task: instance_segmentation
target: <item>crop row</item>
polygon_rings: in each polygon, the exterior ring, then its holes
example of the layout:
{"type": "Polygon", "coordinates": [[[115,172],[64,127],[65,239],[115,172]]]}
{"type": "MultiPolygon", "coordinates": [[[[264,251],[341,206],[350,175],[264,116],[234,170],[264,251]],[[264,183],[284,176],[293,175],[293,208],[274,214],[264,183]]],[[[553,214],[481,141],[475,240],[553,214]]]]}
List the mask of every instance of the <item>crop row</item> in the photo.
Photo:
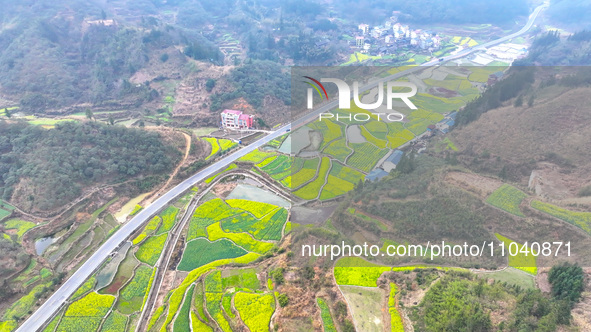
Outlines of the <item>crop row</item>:
{"type": "Polygon", "coordinates": [[[365,142],[367,143],[350,143],[350,146],[352,146],[355,152],[347,160],[347,164],[362,171],[367,172],[371,171],[376,163],[383,157],[385,156],[389,149],[380,149],[372,144],[365,142]]]}

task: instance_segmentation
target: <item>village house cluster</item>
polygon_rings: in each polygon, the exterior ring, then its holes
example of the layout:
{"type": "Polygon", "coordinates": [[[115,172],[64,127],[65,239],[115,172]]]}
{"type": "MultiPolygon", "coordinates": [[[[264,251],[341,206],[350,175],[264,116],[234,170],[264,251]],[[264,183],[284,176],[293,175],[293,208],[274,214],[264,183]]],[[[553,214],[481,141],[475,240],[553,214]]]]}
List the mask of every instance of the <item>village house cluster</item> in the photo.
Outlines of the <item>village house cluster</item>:
{"type": "Polygon", "coordinates": [[[407,25],[403,25],[397,22],[397,16],[398,12],[393,12],[393,15],[382,25],[371,27],[367,24],[359,24],[357,34],[355,38],[355,45],[351,45],[363,53],[367,53],[374,56],[393,54],[398,48],[405,47],[419,48],[419,49],[431,52],[441,47],[441,37],[431,31],[419,29],[412,29],[407,25]]]}

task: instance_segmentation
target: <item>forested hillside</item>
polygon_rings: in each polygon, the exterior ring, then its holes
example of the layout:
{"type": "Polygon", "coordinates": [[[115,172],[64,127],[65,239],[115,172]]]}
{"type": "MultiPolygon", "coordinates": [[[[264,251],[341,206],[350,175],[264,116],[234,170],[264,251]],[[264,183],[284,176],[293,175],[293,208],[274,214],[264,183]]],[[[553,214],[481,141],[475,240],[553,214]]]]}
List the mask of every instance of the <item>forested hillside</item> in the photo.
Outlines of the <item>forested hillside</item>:
{"type": "Polygon", "coordinates": [[[113,183],[143,177],[146,188],[140,188],[146,190],[156,183],[151,177],[158,177],[168,174],[180,154],[175,148],[164,144],[159,134],[139,129],[130,129],[119,126],[109,126],[96,123],[66,123],[57,125],[55,129],[49,130],[27,124],[0,122],[0,188],[2,199],[29,205],[25,208],[48,210],[65,204],[80,196],[86,186],[101,183],[113,183]]]}

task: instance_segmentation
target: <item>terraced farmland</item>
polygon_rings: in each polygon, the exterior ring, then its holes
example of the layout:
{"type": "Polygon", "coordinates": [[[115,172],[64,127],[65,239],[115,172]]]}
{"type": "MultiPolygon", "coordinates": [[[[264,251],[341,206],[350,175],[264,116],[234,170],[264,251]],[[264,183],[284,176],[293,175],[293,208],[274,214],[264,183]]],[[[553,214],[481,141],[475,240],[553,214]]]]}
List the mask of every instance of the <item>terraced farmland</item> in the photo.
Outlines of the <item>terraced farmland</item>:
{"type": "Polygon", "coordinates": [[[520,205],[523,200],[528,196],[518,189],[508,184],[504,184],[499,188],[492,193],[486,200],[486,202],[494,206],[507,212],[515,215],[521,217],[525,217],[525,215],[521,212],[520,205]]]}
{"type": "Polygon", "coordinates": [[[342,138],[334,141],[324,148],[323,153],[331,156],[344,163],[346,159],[353,151],[346,144],[346,138],[342,138]]]}
{"type": "Polygon", "coordinates": [[[308,125],[311,129],[318,131],[322,134],[323,139],[320,148],[324,147],[330,142],[338,138],[343,136],[343,129],[341,125],[332,121],[328,119],[324,119],[321,121],[315,121],[308,125]]]}
{"type": "Polygon", "coordinates": [[[378,161],[382,158],[388,153],[388,149],[381,149],[370,143],[352,143],[348,144],[353,148],[355,152],[347,160],[347,165],[351,166],[364,172],[370,172],[378,161]]]}
{"type": "Polygon", "coordinates": [[[364,180],[365,176],[363,173],[333,161],[331,170],[330,170],[326,184],[323,188],[320,196],[320,200],[327,200],[344,194],[354,189],[355,185],[364,180]]]}
{"type": "Polygon", "coordinates": [[[303,199],[309,200],[316,199],[319,195],[321,189],[325,183],[327,174],[329,170],[331,165],[331,160],[327,157],[323,157],[321,164],[319,169],[317,178],[294,192],[293,194],[303,199]]]}
{"type": "Polygon", "coordinates": [[[536,258],[531,252],[527,254],[521,251],[523,245],[508,238],[501,235],[502,234],[495,233],[495,235],[499,241],[503,242],[505,246],[505,256],[508,256],[508,265],[515,268],[536,276],[537,270],[536,258]],[[515,246],[510,244],[515,243],[515,246]]]}
{"type": "Polygon", "coordinates": [[[530,203],[533,208],[574,225],[582,229],[587,233],[591,234],[591,213],[587,212],[581,212],[568,210],[551,204],[535,200],[530,203]]]}
{"type": "Polygon", "coordinates": [[[239,247],[232,242],[226,239],[222,239],[212,243],[203,238],[197,238],[187,243],[182,259],[177,268],[182,271],[190,271],[214,261],[222,259],[233,258],[239,257],[245,255],[247,251],[239,247]],[[207,255],[203,254],[207,251],[207,255]]]}
{"type": "Polygon", "coordinates": [[[302,169],[295,173],[291,177],[291,187],[289,188],[295,189],[314,178],[317,172],[319,163],[320,163],[320,158],[314,158],[312,159],[306,159],[303,164],[302,169]]]}

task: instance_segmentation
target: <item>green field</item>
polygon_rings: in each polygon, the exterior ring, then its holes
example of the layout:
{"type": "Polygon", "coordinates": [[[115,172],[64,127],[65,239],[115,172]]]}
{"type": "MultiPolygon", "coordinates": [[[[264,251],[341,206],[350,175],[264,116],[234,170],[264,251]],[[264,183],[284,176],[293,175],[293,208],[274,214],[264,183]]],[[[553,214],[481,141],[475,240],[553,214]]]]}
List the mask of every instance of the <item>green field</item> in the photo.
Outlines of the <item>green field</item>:
{"type": "Polygon", "coordinates": [[[562,220],[574,225],[582,229],[587,233],[591,234],[591,213],[585,212],[572,211],[547,203],[535,200],[530,203],[532,207],[540,211],[548,214],[562,220]]]}
{"type": "Polygon", "coordinates": [[[390,283],[390,290],[388,302],[388,307],[391,320],[391,332],[404,332],[403,320],[396,306],[396,297],[397,287],[394,283],[390,283]]]}
{"type": "Polygon", "coordinates": [[[128,317],[119,313],[113,310],[107,317],[104,322],[101,328],[100,332],[116,332],[125,331],[126,329],[128,317]]]}
{"type": "Polygon", "coordinates": [[[325,301],[321,298],[317,298],[317,303],[321,311],[321,318],[324,330],[324,332],[337,332],[335,325],[328,306],[325,301]]]}
{"type": "Polygon", "coordinates": [[[115,296],[109,295],[102,295],[95,292],[92,292],[84,297],[74,302],[69,306],[64,315],[67,317],[103,317],[107,314],[115,300],[116,300],[115,296]]]}
{"type": "Polygon", "coordinates": [[[36,224],[32,222],[22,220],[18,219],[11,219],[5,222],[4,223],[4,228],[7,230],[15,230],[15,232],[17,236],[18,241],[20,241],[25,232],[26,232],[36,226],[36,224]]]}
{"type": "Polygon", "coordinates": [[[302,169],[295,173],[291,177],[291,188],[296,189],[305,183],[309,181],[316,175],[318,167],[320,160],[319,158],[315,158],[311,159],[306,159],[303,164],[302,169]]]}
{"type": "Polygon", "coordinates": [[[269,294],[257,294],[238,292],[235,296],[234,301],[234,305],[239,313],[242,320],[251,331],[268,331],[269,329],[271,318],[275,309],[275,299],[273,295],[269,294]]]}
{"type": "Polygon", "coordinates": [[[173,332],[191,332],[190,315],[191,305],[191,301],[195,287],[193,284],[188,290],[182,305],[179,311],[176,319],[173,325],[173,332]]]}
{"type": "Polygon", "coordinates": [[[315,121],[309,124],[308,123],[308,127],[321,133],[323,138],[320,148],[324,147],[330,142],[338,138],[343,136],[343,128],[341,125],[334,122],[328,119],[324,119],[321,121],[315,121]]]}
{"type": "Polygon", "coordinates": [[[303,199],[310,200],[316,199],[319,195],[321,189],[325,183],[327,174],[331,165],[331,160],[327,157],[323,157],[318,174],[317,178],[294,192],[293,193],[294,195],[303,199]]]}
{"type": "Polygon", "coordinates": [[[354,189],[358,182],[364,180],[364,174],[360,172],[337,162],[333,162],[332,167],[329,173],[328,179],[326,184],[323,188],[320,198],[322,200],[330,199],[344,194],[354,189]]]}
{"type": "Polygon", "coordinates": [[[504,184],[499,188],[492,193],[486,200],[486,202],[498,208],[515,215],[521,217],[525,217],[525,215],[521,212],[520,205],[523,200],[528,196],[518,189],[508,184],[504,184]]]}
{"type": "Polygon", "coordinates": [[[154,231],[160,226],[162,219],[158,216],[153,217],[144,228],[142,232],[132,240],[132,244],[135,245],[143,241],[145,238],[154,233],[154,231]]]}
{"type": "Polygon", "coordinates": [[[240,162],[249,162],[257,164],[268,158],[276,155],[276,153],[263,151],[256,149],[242,157],[237,160],[240,162]]]}
{"type": "Polygon", "coordinates": [[[187,243],[185,250],[183,251],[183,255],[177,269],[183,271],[191,271],[197,268],[219,259],[235,258],[246,254],[247,252],[243,249],[237,246],[232,242],[226,239],[219,240],[212,243],[204,238],[197,238],[187,243]]]}
{"type": "Polygon", "coordinates": [[[497,233],[495,233],[496,238],[505,244],[505,254],[508,258],[508,264],[509,266],[520,270],[533,275],[537,275],[537,270],[536,257],[530,252],[528,253],[522,252],[522,244],[516,242],[497,233]],[[515,243],[517,245],[511,245],[511,243],[515,243]],[[516,254],[511,256],[510,253],[516,254]]]}
{"type": "Polygon", "coordinates": [[[153,270],[145,265],[141,265],[134,271],[136,272],[131,280],[120,292],[117,304],[117,309],[124,314],[129,314],[141,310],[144,298],[147,294],[149,283],[153,270]]]}
{"type": "Polygon", "coordinates": [[[345,137],[340,139],[336,140],[329,144],[322,152],[325,154],[332,156],[341,162],[345,162],[345,160],[353,151],[346,145],[346,141],[345,137]]]}
{"type": "Polygon", "coordinates": [[[506,282],[509,284],[519,286],[523,289],[534,289],[535,287],[534,279],[531,275],[524,272],[511,267],[508,267],[502,271],[487,273],[476,274],[482,278],[493,279],[500,282],[506,282]]]}
{"type": "Polygon", "coordinates": [[[356,151],[346,160],[348,165],[364,172],[370,172],[378,161],[388,153],[388,149],[381,149],[370,143],[352,143],[348,144],[356,151]]]}
{"type": "Polygon", "coordinates": [[[168,235],[169,234],[165,233],[160,235],[150,237],[142,243],[136,253],[136,257],[142,262],[146,263],[152,266],[154,266],[160,256],[160,254],[165,244],[168,235]]]}
{"type": "Polygon", "coordinates": [[[338,260],[334,268],[334,274],[337,285],[348,285],[370,287],[377,287],[377,280],[384,272],[393,270],[392,268],[386,266],[374,264],[357,257],[346,257],[338,260]]]}
{"type": "Polygon", "coordinates": [[[172,229],[176,221],[177,213],[178,215],[179,210],[178,208],[173,206],[168,206],[160,215],[162,219],[162,222],[160,226],[156,232],[155,235],[159,235],[163,233],[167,232],[172,229]]]}

